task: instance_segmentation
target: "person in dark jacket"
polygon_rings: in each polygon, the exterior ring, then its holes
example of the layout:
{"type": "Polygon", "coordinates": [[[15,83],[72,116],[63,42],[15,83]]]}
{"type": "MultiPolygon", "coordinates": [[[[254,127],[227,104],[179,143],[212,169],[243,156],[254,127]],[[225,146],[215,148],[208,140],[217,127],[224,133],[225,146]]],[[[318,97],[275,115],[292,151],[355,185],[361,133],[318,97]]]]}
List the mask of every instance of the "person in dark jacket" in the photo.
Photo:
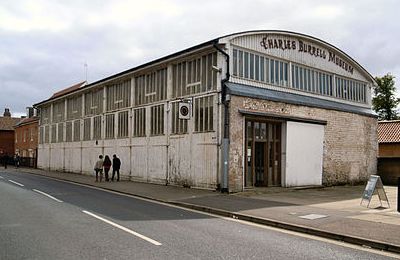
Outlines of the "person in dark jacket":
{"type": "Polygon", "coordinates": [[[117,173],[117,181],[119,181],[120,177],[120,172],[119,172],[120,170],[121,162],[119,158],[114,154],[113,157],[113,161],[112,165],[113,169],[111,181],[115,181],[114,180],[115,173],[117,173]]]}
{"type": "Polygon", "coordinates": [[[8,158],[8,154],[6,153],[3,157],[4,168],[7,169],[8,158]]]}
{"type": "Polygon", "coordinates": [[[106,155],[104,160],[103,164],[105,175],[105,181],[108,182],[109,180],[109,174],[108,174],[111,167],[111,161],[108,155],[106,155]]]}

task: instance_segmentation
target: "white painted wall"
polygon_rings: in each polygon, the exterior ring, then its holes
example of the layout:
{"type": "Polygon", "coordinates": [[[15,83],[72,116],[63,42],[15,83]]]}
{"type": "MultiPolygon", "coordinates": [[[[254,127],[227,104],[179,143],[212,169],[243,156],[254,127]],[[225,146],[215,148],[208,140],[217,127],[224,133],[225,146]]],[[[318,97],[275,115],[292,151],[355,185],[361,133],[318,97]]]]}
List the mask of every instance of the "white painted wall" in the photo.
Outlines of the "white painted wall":
{"type": "Polygon", "coordinates": [[[286,187],[312,185],[322,185],[322,172],[323,152],[324,130],[324,125],[294,122],[288,121],[286,127],[286,168],[283,182],[286,187]]]}

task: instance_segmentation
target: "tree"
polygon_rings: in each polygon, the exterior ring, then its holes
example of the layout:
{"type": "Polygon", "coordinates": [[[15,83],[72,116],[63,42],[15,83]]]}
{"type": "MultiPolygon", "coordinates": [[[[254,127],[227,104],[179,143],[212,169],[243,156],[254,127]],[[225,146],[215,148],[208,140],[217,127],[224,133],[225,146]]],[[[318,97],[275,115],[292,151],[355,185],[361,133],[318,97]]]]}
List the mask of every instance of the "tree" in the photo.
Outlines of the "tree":
{"type": "Polygon", "coordinates": [[[389,73],[382,77],[376,77],[375,79],[378,85],[374,89],[374,96],[372,102],[373,109],[378,115],[378,120],[393,120],[398,119],[396,108],[400,102],[400,98],[396,97],[395,77],[389,73]]]}

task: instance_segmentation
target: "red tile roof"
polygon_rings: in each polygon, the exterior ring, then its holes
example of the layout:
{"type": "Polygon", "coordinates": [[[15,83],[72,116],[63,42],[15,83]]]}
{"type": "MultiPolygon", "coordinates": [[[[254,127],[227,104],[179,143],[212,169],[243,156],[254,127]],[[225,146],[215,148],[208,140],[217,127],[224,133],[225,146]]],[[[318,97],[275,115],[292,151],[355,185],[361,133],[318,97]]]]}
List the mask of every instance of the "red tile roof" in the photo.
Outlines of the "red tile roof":
{"type": "Polygon", "coordinates": [[[0,130],[5,130],[7,131],[12,130],[12,131],[14,130],[14,126],[21,120],[21,118],[5,117],[0,117],[0,130]]]}
{"type": "Polygon", "coordinates": [[[81,82],[69,87],[55,93],[50,97],[51,98],[49,99],[54,98],[67,94],[76,90],[80,88],[86,84],[86,81],[82,81],[84,82],[81,82]]]}
{"type": "Polygon", "coordinates": [[[400,142],[400,120],[396,120],[392,121],[382,121],[378,122],[378,142],[381,143],[396,143],[400,142]]]}
{"type": "Polygon", "coordinates": [[[32,122],[37,122],[39,121],[39,117],[35,116],[37,117],[25,118],[22,119],[15,125],[16,127],[19,126],[28,124],[32,122]]]}

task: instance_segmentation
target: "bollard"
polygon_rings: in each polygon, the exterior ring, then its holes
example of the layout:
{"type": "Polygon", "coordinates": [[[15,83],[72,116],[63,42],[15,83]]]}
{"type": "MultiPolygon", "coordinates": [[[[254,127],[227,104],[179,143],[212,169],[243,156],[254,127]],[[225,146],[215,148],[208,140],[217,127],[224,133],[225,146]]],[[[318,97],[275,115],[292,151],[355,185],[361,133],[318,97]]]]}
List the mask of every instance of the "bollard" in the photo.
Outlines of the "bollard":
{"type": "Polygon", "coordinates": [[[397,196],[398,194],[397,199],[397,211],[400,212],[400,177],[398,177],[398,189],[397,194],[398,192],[397,196]]]}

